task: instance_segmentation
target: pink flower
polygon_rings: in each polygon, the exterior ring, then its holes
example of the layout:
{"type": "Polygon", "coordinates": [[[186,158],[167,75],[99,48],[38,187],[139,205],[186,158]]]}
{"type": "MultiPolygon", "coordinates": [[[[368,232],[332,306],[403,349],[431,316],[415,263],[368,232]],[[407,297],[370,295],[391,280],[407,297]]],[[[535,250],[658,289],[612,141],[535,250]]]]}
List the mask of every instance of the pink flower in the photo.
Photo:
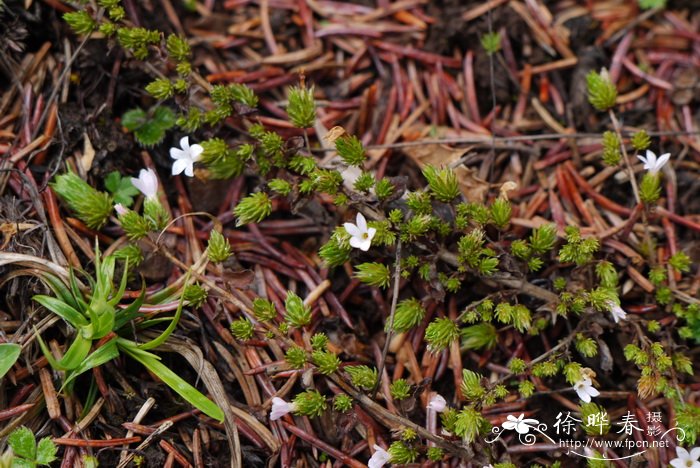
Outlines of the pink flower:
{"type": "Polygon", "coordinates": [[[114,209],[117,214],[117,215],[121,216],[127,213],[129,211],[128,210],[123,204],[119,203],[114,205],[114,209]]]}
{"type": "Polygon", "coordinates": [[[141,169],[138,178],[131,178],[132,185],[138,189],[146,198],[155,199],[157,198],[158,184],[158,180],[155,172],[151,168],[147,169],[141,169]]]}
{"type": "Polygon", "coordinates": [[[376,450],[368,461],[368,468],[380,468],[382,467],[391,460],[391,455],[385,450],[379,446],[375,444],[372,449],[376,450]]]}
{"type": "Polygon", "coordinates": [[[288,402],[278,397],[272,397],[272,405],[270,413],[270,420],[274,421],[279,419],[289,413],[297,409],[295,402],[288,402]]]}
{"type": "Polygon", "coordinates": [[[607,304],[609,306],[609,310],[616,324],[621,320],[626,320],[627,313],[617,304],[613,301],[608,301],[607,304]]]}
{"type": "Polygon", "coordinates": [[[447,404],[446,399],[437,393],[433,395],[428,404],[427,408],[436,412],[441,413],[446,410],[447,404]]]}

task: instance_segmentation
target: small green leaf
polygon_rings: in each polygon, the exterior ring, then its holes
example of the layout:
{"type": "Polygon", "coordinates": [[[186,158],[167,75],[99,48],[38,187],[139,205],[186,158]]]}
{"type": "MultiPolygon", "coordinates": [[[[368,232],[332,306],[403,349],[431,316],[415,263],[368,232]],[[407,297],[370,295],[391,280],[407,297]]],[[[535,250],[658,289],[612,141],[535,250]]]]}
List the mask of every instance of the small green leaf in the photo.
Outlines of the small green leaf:
{"type": "Polygon", "coordinates": [[[499,32],[488,32],[481,36],[480,41],[483,48],[488,55],[492,55],[497,52],[501,49],[501,38],[499,32]]]}
{"type": "Polygon", "coordinates": [[[11,464],[11,468],[35,468],[36,465],[35,462],[27,460],[22,458],[14,457],[12,460],[11,464]]]}
{"type": "Polygon", "coordinates": [[[38,444],[37,448],[36,463],[43,465],[48,465],[56,459],[57,448],[51,439],[47,437],[40,440],[38,444]]]}
{"type": "Polygon", "coordinates": [[[122,125],[129,130],[133,131],[136,138],[139,143],[145,146],[151,146],[161,142],[165,135],[166,131],[173,127],[176,122],[176,115],[170,108],[163,106],[152,108],[147,112],[139,108],[130,110],[122,115],[122,125]]]}
{"type": "Polygon", "coordinates": [[[146,112],[143,109],[137,108],[128,111],[122,115],[122,119],[121,124],[129,130],[133,131],[137,129],[143,125],[147,120],[146,112]]]}
{"type": "Polygon", "coordinates": [[[88,325],[88,321],[82,314],[72,307],[59,299],[53,297],[42,295],[37,295],[32,298],[40,304],[66,321],[76,329],[88,325]]]}
{"type": "Polygon", "coordinates": [[[373,262],[366,262],[356,266],[356,271],[354,276],[364,283],[373,286],[385,288],[390,284],[391,276],[389,268],[381,263],[373,262]]]}
{"type": "Polygon", "coordinates": [[[29,428],[22,426],[11,433],[8,437],[7,441],[13,451],[16,455],[29,460],[35,460],[36,456],[36,442],[34,434],[29,428]]]}
{"type": "MultiPolygon", "coordinates": [[[[192,405],[207,415],[219,421],[224,421],[224,413],[218,406],[192,386],[159,361],[157,357],[151,353],[137,349],[135,345],[123,346],[120,348],[143,365],[157,376],[167,385],[192,405]]],[[[119,339],[121,344],[128,343],[126,340],[119,339]]]]}
{"type": "Polygon", "coordinates": [[[617,91],[615,84],[613,84],[607,71],[604,69],[599,73],[595,71],[590,71],[586,77],[587,83],[587,87],[588,99],[593,107],[600,111],[606,111],[616,105],[617,91]]]}
{"type": "Polygon", "coordinates": [[[141,145],[148,147],[153,146],[159,143],[164,139],[165,135],[165,131],[161,127],[157,125],[152,122],[148,122],[142,126],[134,132],[136,139],[141,145]]]}
{"type": "Polygon", "coordinates": [[[69,370],[74,369],[80,365],[86,358],[90,350],[92,344],[92,340],[86,339],[82,336],[82,333],[78,333],[75,339],[63,357],[59,362],[59,369],[64,370],[69,370]]]}
{"type": "Polygon", "coordinates": [[[119,351],[117,347],[117,340],[111,340],[103,345],[90,355],[78,366],[68,374],[63,385],[64,388],[77,377],[83,373],[91,369],[99,366],[119,357],[119,351]]]}
{"type": "Polygon", "coordinates": [[[112,195],[115,203],[121,204],[128,208],[133,204],[133,197],[139,194],[139,190],[131,183],[130,177],[122,177],[118,171],[114,171],[106,176],[104,183],[105,187],[112,195]]]}
{"type": "Polygon", "coordinates": [[[4,376],[14,364],[20,356],[21,350],[21,346],[15,343],[2,343],[0,346],[0,378],[4,377],[4,376]]]}
{"type": "Polygon", "coordinates": [[[665,8],[666,4],[666,0],[638,0],[638,3],[641,9],[647,10],[655,8],[665,8]]]}
{"type": "MultiPolygon", "coordinates": [[[[183,294],[181,297],[175,314],[167,328],[157,337],[150,341],[139,345],[140,350],[147,350],[155,348],[159,346],[165,342],[175,329],[178,323],[181,316],[185,298],[183,294]]],[[[189,279],[189,272],[185,279],[185,283],[187,283],[189,279]]]]}
{"type": "Polygon", "coordinates": [[[157,107],[153,113],[152,121],[155,125],[164,130],[170,129],[175,125],[176,121],[176,116],[174,112],[168,107],[157,107]]]}

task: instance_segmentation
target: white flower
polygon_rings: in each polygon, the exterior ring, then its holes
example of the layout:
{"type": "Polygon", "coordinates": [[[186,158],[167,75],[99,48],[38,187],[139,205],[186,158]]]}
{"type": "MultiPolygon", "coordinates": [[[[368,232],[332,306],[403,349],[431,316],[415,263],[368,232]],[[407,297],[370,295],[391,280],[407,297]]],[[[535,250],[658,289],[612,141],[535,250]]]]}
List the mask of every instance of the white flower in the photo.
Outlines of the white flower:
{"type": "Polygon", "coordinates": [[[175,160],[172,167],[172,175],[178,175],[184,171],[185,175],[191,177],[194,175],[193,168],[194,162],[198,162],[203,151],[203,147],[198,144],[189,145],[189,141],[187,135],[180,140],[180,145],[182,149],[174,148],[176,147],[170,148],[170,156],[175,160]]]}
{"type": "Polygon", "coordinates": [[[669,464],[675,468],[700,468],[700,461],[697,460],[700,458],[700,447],[696,447],[691,449],[690,454],[684,447],[676,446],[676,453],[678,457],[671,460],[669,464]]]}
{"type": "Polygon", "coordinates": [[[128,210],[123,204],[119,203],[114,205],[114,209],[117,214],[117,215],[121,216],[127,213],[129,211],[128,210]]]}
{"type": "Polygon", "coordinates": [[[613,301],[608,301],[607,304],[609,306],[609,310],[616,324],[621,320],[626,320],[627,313],[617,304],[613,301]]]}
{"type": "Polygon", "coordinates": [[[278,397],[272,397],[272,405],[270,413],[270,420],[274,421],[279,419],[289,413],[297,409],[297,405],[293,402],[290,403],[278,397]]]}
{"type": "Polygon", "coordinates": [[[375,450],[371,457],[368,461],[368,468],[380,468],[390,461],[391,455],[385,450],[381,447],[375,444],[372,448],[375,450]]]}
{"type": "Polygon", "coordinates": [[[427,406],[427,408],[436,412],[441,413],[445,410],[447,406],[447,402],[442,396],[438,394],[434,394],[434,396],[430,400],[427,406]]]}
{"type": "Polygon", "coordinates": [[[636,156],[644,163],[644,169],[648,170],[651,174],[655,174],[669,161],[670,157],[670,153],[666,153],[662,155],[657,158],[656,154],[648,149],[646,152],[646,158],[640,155],[636,156]]]}
{"type": "Polygon", "coordinates": [[[507,430],[516,430],[520,434],[527,434],[530,428],[535,427],[539,424],[539,421],[534,419],[524,419],[525,414],[520,414],[517,418],[512,415],[507,415],[507,421],[502,423],[502,427],[507,430]]]}
{"type": "Polygon", "coordinates": [[[582,401],[587,403],[591,403],[591,397],[596,397],[600,395],[599,391],[593,387],[591,379],[586,376],[579,381],[574,384],[574,389],[582,401]]]}
{"type": "Polygon", "coordinates": [[[376,233],[376,228],[368,228],[366,220],[362,214],[358,212],[356,218],[356,224],[348,223],[344,223],[344,228],[351,236],[349,242],[352,247],[361,249],[366,252],[369,248],[372,240],[376,233]]]}
{"type": "Polygon", "coordinates": [[[152,199],[157,199],[158,180],[155,172],[150,168],[148,169],[141,169],[138,178],[131,178],[132,185],[138,189],[146,197],[152,199]]]}

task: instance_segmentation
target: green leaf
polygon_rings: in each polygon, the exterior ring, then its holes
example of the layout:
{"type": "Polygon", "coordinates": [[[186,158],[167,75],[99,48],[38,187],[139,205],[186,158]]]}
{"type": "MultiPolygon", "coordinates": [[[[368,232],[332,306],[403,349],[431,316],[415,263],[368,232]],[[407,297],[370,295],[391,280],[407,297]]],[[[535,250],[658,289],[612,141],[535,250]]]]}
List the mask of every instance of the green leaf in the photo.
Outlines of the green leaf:
{"type": "MultiPolygon", "coordinates": [[[[178,323],[181,316],[182,310],[184,303],[184,295],[182,295],[180,299],[176,313],[171,322],[168,326],[159,336],[152,340],[146,343],[139,345],[140,350],[147,350],[155,348],[159,346],[165,342],[175,329],[178,323]]],[[[185,280],[185,284],[187,284],[189,277],[189,272],[185,280]]]]}
{"type": "Polygon", "coordinates": [[[119,348],[117,347],[118,339],[113,339],[103,345],[90,355],[78,366],[71,371],[67,376],[63,386],[64,388],[77,377],[83,373],[93,368],[97,367],[117,358],[119,355],[119,348]]]}
{"type": "Polygon", "coordinates": [[[646,10],[656,8],[665,8],[666,4],[666,0],[638,0],[639,7],[646,10]]]}
{"type": "Polygon", "coordinates": [[[131,183],[131,177],[122,177],[118,171],[114,171],[106,176],[104,183],[105,187],[112,195],[115,203],[119,203],[127,207],[131,207],[133,203],[133,197],[139,194],[139,190],[131,183]]]}
{"type": "Polygon", "coordinates": [[[8,437],[7,442],[15,454],[23,458],[30,460],[35,460],[36,456],[36,442],[34,434],[29,428],[22,426],[11,433],[8,437]]]}
{"type": "MultiPolygon", "coordinates": [[[[42,279],[58,298],[75,309],[79,310],[81,308],[77,300],[76,302],[74,295],[65,283],[58,277],[50,274],[46,274],[41,276],[42,279]]],[[[71,272],[71,282],[75,282],[75,278],[72,269],[71,272]]],[[[76,282],[76,291],[78,286],[76,282]]]]}
{"type": "MultiPolygon", "coordinates": [[[[128,278],[128,268],[125,268],[123,272],[118,291],[111,293],[112,297],[107,303],[112,307],[116,307],[119,303],[124,295],[127,286],[128,278]]],[[[116,268],[116,262],[117,258],[111,254],[108,258],[112,264],[112,269],[116,268]]]]}
{"type": "Polygon", "coordinates": [[[615,85],[611,80],[607,71],[603,70],[599,73],[595,71],[590,71],[586,77],[587,83],[588,100],[594,108],[600,111],[606,111],[615,106],[617,95],[617,90],[615,85]]]}
{"type": "Polygon", "coordinates": [[[43,295],[36,295],[32,298],[34,300],[49,310],[62,318],[77,329],[88,325],[88,321],[82,314],[66,303],[56,298],[43,295]]]}
{"type": "Polygon", "coordinates": [[[113,210],[113,200],[109,194],[97,190],[73,172],[69,172],[56,176],[50,184],[52,188],[61,199],[66,203],[79,219],[85,222],[87,226],[93,229],[100,229],[107,221],[113,210]]]}
{"type": "Polygon", "coordinates": [[[175,113],[168,107],[157,107],[153,113],[153,118],[152,116],[151,122],[158,127],[165,131],[171,128],[175,125],[177,119],[175,113]]]}
{"type": "Polygon", "coordinates": [[[14,364],[20,356],[21,350],[21,346],[15,343],[2,343],[0,346],[0,378],[4,377],[4,376],[14,364]]]}
{"type": "Polygon", "coordinates": [[[151,146],[161,142],[165,135],[166,131],[174,126],[177,120],[174,112],[168,107],[161,106],[150,109],[148,113],[139,108],[130,110],[122,115],[122,125],[129,130],[133,131],[138,142],[145,146],[151,146]]]}
{"type": "Polygon", "coordinates": [[[207,415],[219,421],[224,421],[224,413],[219,407],[188,383],[159,361],[156,356],[151,353],[139,350],[134,344],[129,345],[127,341],[119,339],[122,345],[127,344],[127,346],[122,346],[122,350],[138,361],[163,381],[167,385],[192,405],[207,415]]]}
{"type": "Polygon", "coordinates": [[[36,464],[32,461],[27,460],[22,458],[14,457],[11,462],[11,468],[35,468],[36,464]]]}
{"type": "Polygon", "coordinates": [[[137,108],[128,111],[122,115],[121,125],[129,130],[134,131],[143,125],[147,120],[146,112],[143,109],[137,108]]]}
{"type": "Polygon", "coordinates": [[[492,55],[497,52],[501,49],[501,38],[499,32],[486,32],[480,39],[481,45],[488,55],[492,55]]]}
{"type": "Polygon", "coordinates": [[[367,262],[356,266],[356,271],[354,276],[364,283],[374,286],[385,288],[389,285],[391,278],[391,273],[388,267],[380,263],[374,262],[367,262]]]}
{"type": "Polygon", "coordinates": [[[145,283],[142,287],[141,292],[139,296],[134,302],[124,309],[116,312],[114,330],[119,330],[130,321],[135,319],[143,315],[139,310],[145,299],[145,283]]]}
{"type": "Polygon", "coordinates": [[[74,369],[80,365],[89,353],[92,344],[92,340],[85,339],[82,335],[82,333],[78,333],[75,339],[63,357],[58,363],[61,370],[69,370],[74,369]]]}
{"type": "Polygon", "coordinates": [[[53,441],[48,437],[40,440],[38,444],[37,448],[36,463],[43,465],[47,465],[56,460],[56,456],[57,448],[53,441]]]}

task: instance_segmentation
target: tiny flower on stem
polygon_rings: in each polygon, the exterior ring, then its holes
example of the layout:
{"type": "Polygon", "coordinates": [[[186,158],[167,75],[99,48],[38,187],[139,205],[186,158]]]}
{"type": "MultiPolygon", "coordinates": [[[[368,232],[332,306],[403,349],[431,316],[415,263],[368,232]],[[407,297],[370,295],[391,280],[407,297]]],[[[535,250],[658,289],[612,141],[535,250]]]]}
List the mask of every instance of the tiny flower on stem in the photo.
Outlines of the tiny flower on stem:
{"type": "Polygon", "coordinates": [[[612,316],[615,323],[619,323],[620,320],[626,320],[627,313],[622,309],[619,305],[612,301],[608,301],[609,310],[612,316]]]}
{"type": "Polygon", "coordinates": [[[651,174],[655,174],[669,161],[670,157],[670,153],[666,153],[662,155],[657,158],[656,154],[648,149],[646,152],[646,157],[640,155],[636,156],[644,163],[644,169],[648,170],[651,174]]]}
{"type": "Polygon", "coordinates": [[[438,394],[434,394],[434,395],[430,400],[427,406],[427,408],[436,412],[440,413],[444,412],[447,406],[447,402],[446,402],[445,398],[438,394]]]}
{"type": "Polygon", "coordinates": [[[700,461],[697,460],[700,458],[700,447],[695,447],[689,452],[684,447],[677,446],[676,449],[677,458],[670,460],[669,464],[675,468],[700,468],[700,461]]]}
{"type": "Polygon", "coordinates": [[[127,213],[129,211],[128,210],[123,204],[119,203],[114,205],[114,209],[117,214],[117,215],[121,216],[127,213]]]}
{"type": "Polygon", "coordinates": [[[586,403],[591,403],[591,397],[596,397],[600,395],[599,391],[593,387],[591,379],[587,377],[585,377],[580,380],[574,384],[574,389],[581,400],[586,403]]]}
{"type": "Polygon", "coordinates": [[[270,420],[274,421],[281,418],[292,411],[296,411],[297,407],[296,403],[292,402],[288,402],[278,397],[273,397],[272,401],[272,405],[270,413],[270,420]]]}
{"type": "Polygon", "coordinates": [[[180,145],[182,149],[174,148],[176,147],[170,148],[170,156],[175,160],[172,167],[172,175],[177,175],[184,172],[186,176],[192,177],[194,174],[193,167],[194,163],[200,160],[203,149],[203,147],[198,144],[189,145],[189,137],[185,136],[180,141],[180,145]]]}
{"type": "Polygon", "coordinates": [[[372,455],[368,462],[368,468],[380,468],[390,461],[391,455],[385,450],[379,446],[375,444],[372,448],[376,451],[372,455]]]}
{"type": "Polygon", "coordinates": [[[147,169],[141,169],[138,178],[131,178],[132,185],[138,189],[145,197],[153,200],[157,199],[158,181],[156,174],[151,168],[147,169]]]}
{"type": "Polygon", "coordinates": [[[358,212],[356,218],[356,224],[348,223],[344,223],[344,228],[351,236],[349,242],[352,247],[357,248],[364,251],[368,251],[371,245],[371,242],[376,233],[376,228],[368,228],[366,220],[362,214],[358,212]]]}

